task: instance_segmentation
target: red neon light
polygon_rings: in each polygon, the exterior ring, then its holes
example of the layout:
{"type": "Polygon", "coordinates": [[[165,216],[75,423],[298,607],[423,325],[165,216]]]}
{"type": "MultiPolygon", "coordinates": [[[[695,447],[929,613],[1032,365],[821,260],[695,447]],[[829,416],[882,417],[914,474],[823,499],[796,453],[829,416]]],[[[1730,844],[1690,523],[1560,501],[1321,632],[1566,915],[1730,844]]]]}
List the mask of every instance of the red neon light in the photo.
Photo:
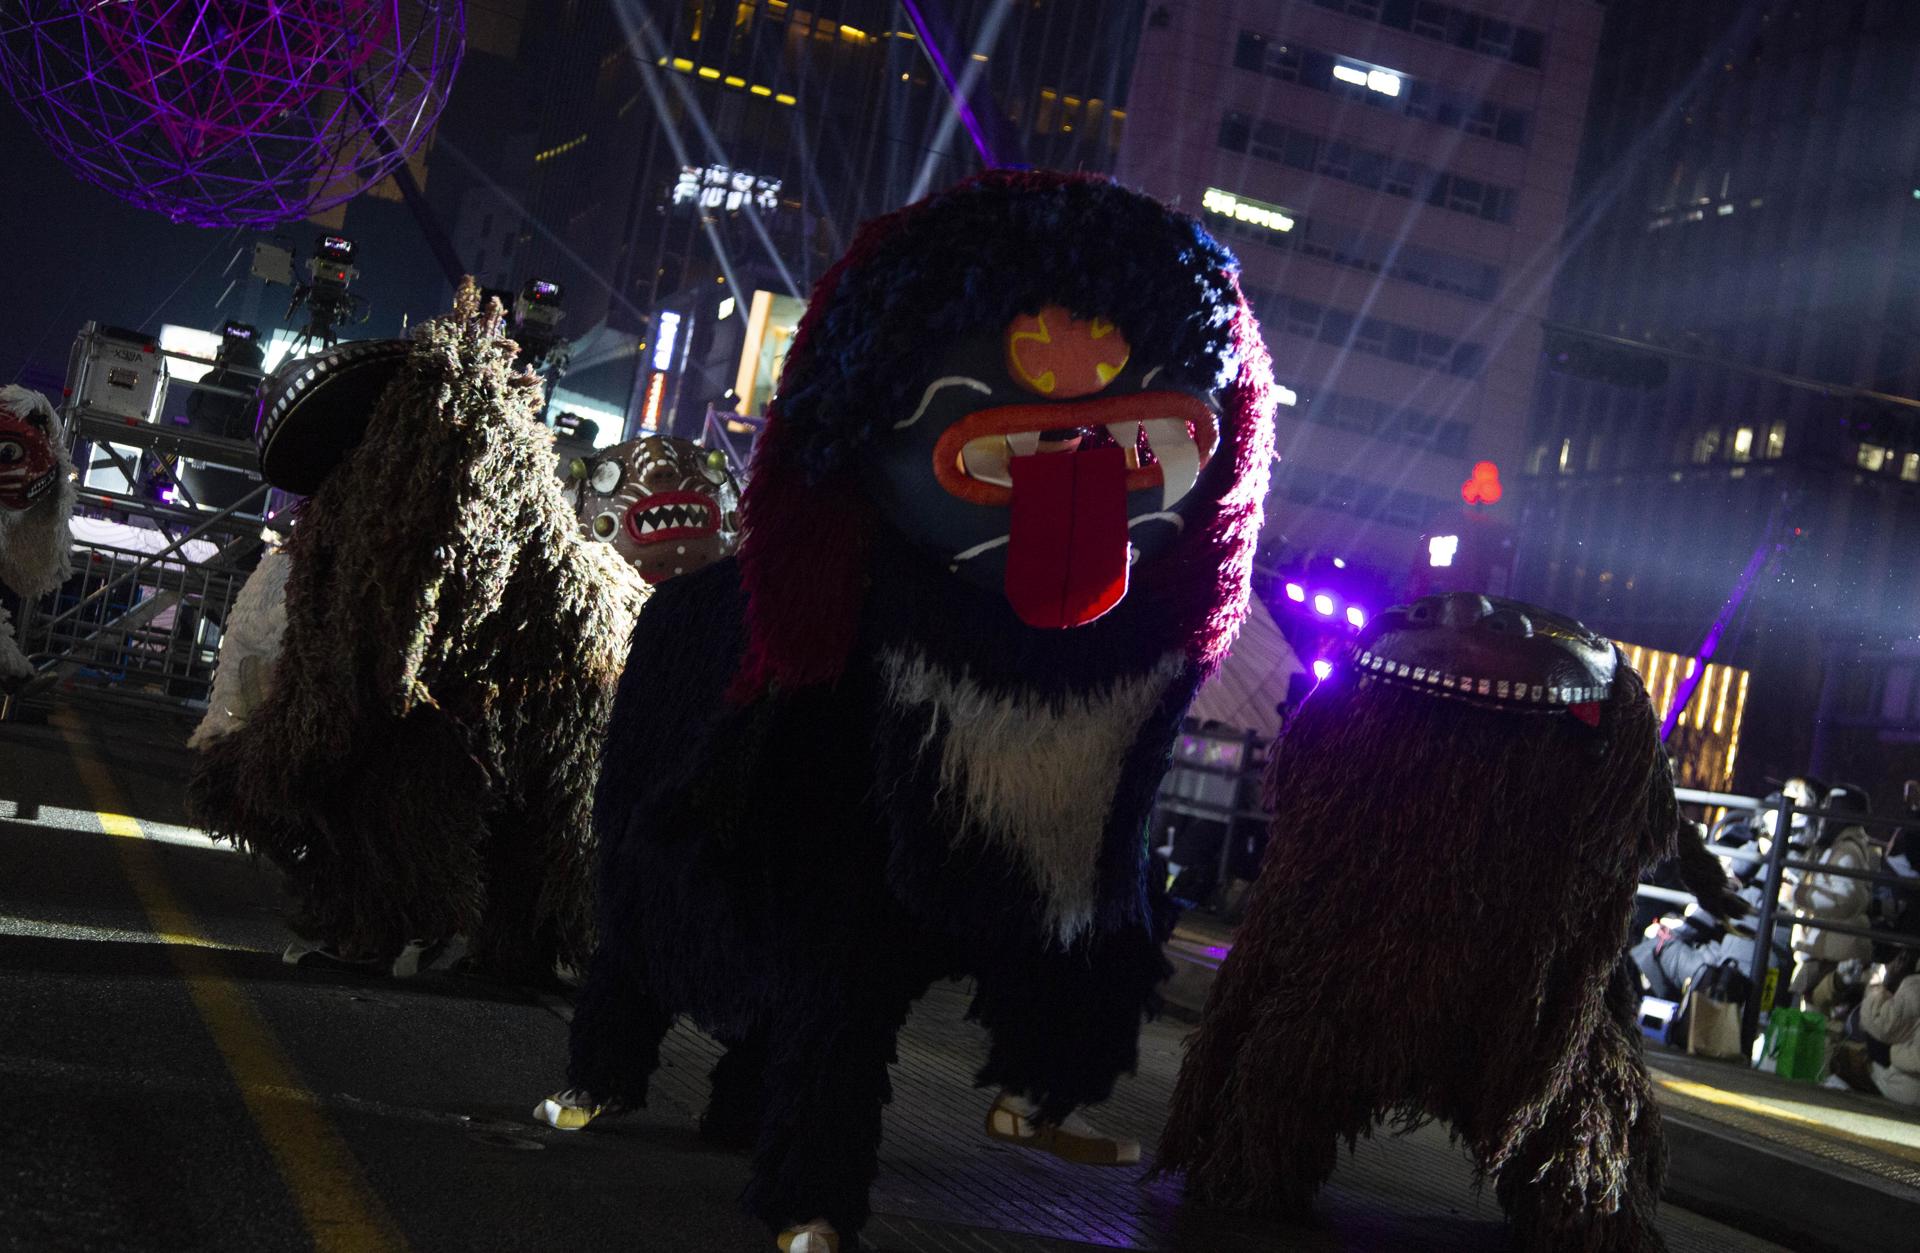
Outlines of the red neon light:
{"type": "Polygon", "coordinates": [[[1474,505],[1490,505],[1499,501],[1504,493],[1496,464],[1490,461],[1479,461],[1473,468],[1472,477],[1461,485],[1461,496],[1466,503],[1474,505]]]}
{"type": "Polygon", "coordinates": [[[655,371],[650,378],[644,412],[644,420],[646,424],[657,428],[664,390],[664,374],[655,371]]]}

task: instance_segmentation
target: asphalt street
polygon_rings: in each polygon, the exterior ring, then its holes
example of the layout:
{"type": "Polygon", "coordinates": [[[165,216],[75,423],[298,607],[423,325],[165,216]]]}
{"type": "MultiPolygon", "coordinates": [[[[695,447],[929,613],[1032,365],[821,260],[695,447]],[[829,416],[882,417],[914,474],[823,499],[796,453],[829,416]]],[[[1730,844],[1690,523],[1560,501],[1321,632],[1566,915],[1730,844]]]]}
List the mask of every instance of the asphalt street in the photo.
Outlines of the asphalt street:
{"type": "MultiPolygon", "coordinates": [[[[769,1250],[771,1238],[736,1208],[746,1161],[701,1145],[693,1131],[714,1047],[688,1028],[676,1029],[649,1110],[575,1134],[557,1133],[529,1121],[531,1106],[561,1083],[569,1009],[564,998],[526,994],[438,973],[403,982],[320,975],[283,964],[278,886],[272,868],[211,844],[183,826],[184,727],[130,712],[64,710],[44,725],[0,722],[0,1250],[87,1250],[769,1250]]],[[[1072,1249],[1499,1249],[1506,1241],[1492,1197],[1474,1193],[1467,1164],[1439,1130],[1364,1142],[1328,1187],[1318,1228],[1255,1228],[1182,1210],[1177,1183],[1147,1180],[1142,1169],[1082,1169],[990,1142],[979,1133],[988,1098],[968,1083],[981,1038],[962,1018],[964,990],[942,986],[922,1003],[903,1040],[868,1246],[894,1253],[1060,1253],[1072,1249]]],[[[1095,1119],[1150,1144],[1164,1115],[1183,1027],[1166,1021],[1147,1028],[1141,1071],[1095,1119]]],[[[1776,1248],[1668,1205],[1663,1220],[1675,1250],[1776,1248]]]]}

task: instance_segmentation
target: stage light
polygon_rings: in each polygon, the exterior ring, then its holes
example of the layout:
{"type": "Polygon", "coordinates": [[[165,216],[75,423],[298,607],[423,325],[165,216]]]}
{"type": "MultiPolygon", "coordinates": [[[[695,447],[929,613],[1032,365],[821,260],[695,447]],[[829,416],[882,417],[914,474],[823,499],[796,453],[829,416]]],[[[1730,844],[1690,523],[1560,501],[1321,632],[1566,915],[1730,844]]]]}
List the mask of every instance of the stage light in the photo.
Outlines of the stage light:
{"type": "Polygon", "coordinates": [[[1354,628],[1363,628],[1366,622],[1366,616],[1363,610],[1357,606],[1348,606],[1345,615],[1347,620],[1354,628]]]}
{"type": "Polygon", "coordinates": [[[1453,535],[1431,536],[1428,543],[1429,565],[1436,568],[1451,566],[1458,551],[1460,540],[1458,536],[1453,535]]]}
{"type": "Polygon", "coordinates": [[[1345,569],[1347,564],[1343,558],[1335,557],[1332,563],[1336,569],[1345,569]]]}
{"type": "Polygon", "coordinates": [[[1335,606],[1333,598],[1325,592],[1314,595],[1313,604],[1315,611],[1324,616],[1332,616],[1335,606]]]}
{"type": "Polygon", "coordinates": [[[1332,671],[1332,663],[1324,659],[1316,659],[1312,664],[1312,670],[1317,680],[1324,681],[1329,677],[1332,671]]]}
{"type": "Polygon", "coordinates": [[[1299,583],[1289,582],[1285,586],[1285,595],[1294,602],[1304,602],[1306,598],[1305,590],[1299,583]]]}

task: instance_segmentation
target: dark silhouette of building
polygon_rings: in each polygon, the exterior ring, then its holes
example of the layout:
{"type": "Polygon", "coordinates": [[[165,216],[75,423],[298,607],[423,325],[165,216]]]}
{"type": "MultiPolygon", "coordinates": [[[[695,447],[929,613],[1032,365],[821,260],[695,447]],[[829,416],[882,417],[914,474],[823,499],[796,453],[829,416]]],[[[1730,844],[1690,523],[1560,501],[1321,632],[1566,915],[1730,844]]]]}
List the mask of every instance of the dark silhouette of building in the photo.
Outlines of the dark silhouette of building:
{"type": "Polygon", "coordinates": [[[1608,7],[1569,234],[1569,258],[1554,293],[1526,457],[1518,582],[1523,594],[1576,614],[1617,637],[1693,654],[1740,587],[1748,590],[1720,633],[1718,660],[1753,669],[1753,692],[1738,778],[1747,786],[1810,768],[1864,780],[1897,769],[1900,745],[1920,737],[1915,641],[1920,595],[1920,421],[1920,319],[1920,9],[1901,0],[1617,1],[1608,7]]]}
{"type": "Polygon", "coordinates": [[[983,167],[975,133],[1000,163],[1108,171],[1119,142],[1144,0],[971,0],[907,6],[884,0],[625,0],[608,4],[562,3],[527,35],[526,55],[545,86],[525,189],[526,220],[515,248],[513,283],[536,275],[565,285],[569,334],[596,328],[566,385],[591,389],[603,405],[624,401],[630,426],[655,421],[686,431],[696,427],[709,404],[755,411],[767,397],[733,395],[742,348],[755,333],[757,292],[784,299],[757,321],[764,340],[844,247],[857,223],[983,167]],[[953,109],[943,75],[950,75],[970,104],[970,118],[953,109]]]}

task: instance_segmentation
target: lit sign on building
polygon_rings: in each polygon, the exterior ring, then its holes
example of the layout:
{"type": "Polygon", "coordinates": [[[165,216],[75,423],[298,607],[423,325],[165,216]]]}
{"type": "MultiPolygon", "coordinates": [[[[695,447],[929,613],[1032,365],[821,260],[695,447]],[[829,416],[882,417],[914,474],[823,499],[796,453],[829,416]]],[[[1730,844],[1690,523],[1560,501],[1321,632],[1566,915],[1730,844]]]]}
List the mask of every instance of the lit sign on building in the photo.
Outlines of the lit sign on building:
{"type": "Polygon", "coordinates": [[[1203,195],[1202,206],[1205,210],[1242,222],[1280,232],[1291,231],[1296,223],[1295,218],[1287,211],[1279,207],[1243,197],[1210,186],[1203,195]]]}
{"type": "Polygon", "coordinates": [[[672,368],[673,354],[681,321],[681,313],[669,310],[660,312],[658,319],[658,338],[653,350],[652,365],[655,370],[666,371],[672,368]]]}
{"type": "Polygon", "coordinates": [[[1355,62],[1334,64],[1332,74],[1335,79],[1391,97],[1396,97],[1401,93],[1402,77],[1394,71],[1355,62]]]}
{"type": "Polygon", "coordinates": [[[648,427],[658,429],[664,390],[665,375],[656,372],[651,375],[646,394],[643,415],[643,424],[648,427]]]}
{"type": "Polygon", "coordinates": [[[735,211],[750,203],[757,208],[770,211],[778,208],[783,180],[762,178],[750,173],[719,165],[683,166],[671,193],[671,204],[697,204],[703,208],[735,211]]]}

